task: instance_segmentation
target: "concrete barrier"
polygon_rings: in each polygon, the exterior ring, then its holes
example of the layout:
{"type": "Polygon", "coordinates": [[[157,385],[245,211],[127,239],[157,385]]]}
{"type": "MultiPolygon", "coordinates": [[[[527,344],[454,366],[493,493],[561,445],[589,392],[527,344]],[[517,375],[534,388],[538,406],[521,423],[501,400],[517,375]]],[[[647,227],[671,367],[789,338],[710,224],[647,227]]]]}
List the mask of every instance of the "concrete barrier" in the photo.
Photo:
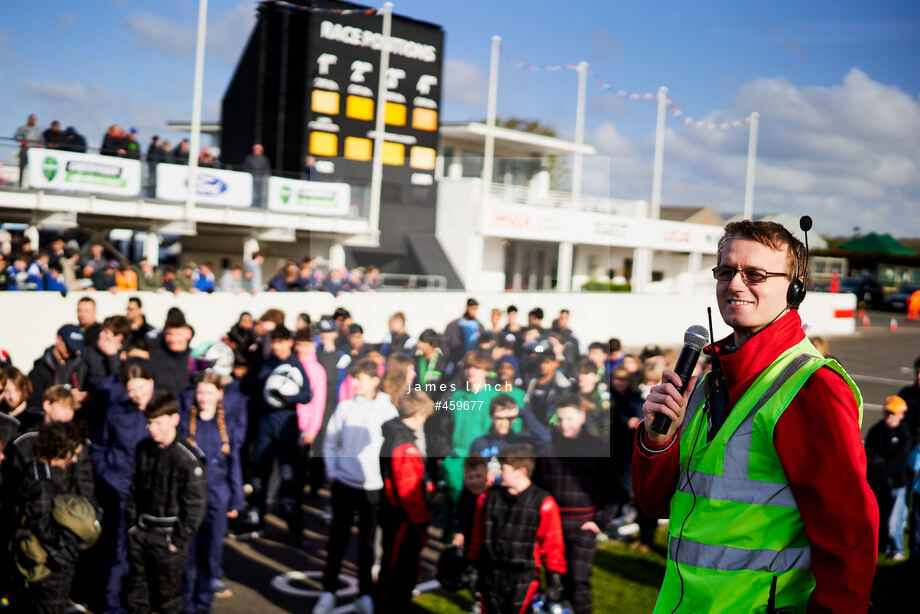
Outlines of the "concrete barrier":
{"type": "MultiPolygon", "coordinates": [[[[255,318],[271,306],[285,310],[288,328],[293,328],[297,313],[306,312],[315,320],[341,306],[348,309],[365,330],[365,338],[370,343],[378,343],[387,332],[387,317],[397,311],[405,312],[409,334],[416,335],[429,326],[441,333],[448,322],[463,314],[468,294],[463,292],[407,291],[345,294],[335,298],[324,292],[292,293],[264,293],[256,295],[209,294],[105,293],[72,293],[65,297],[55,293],[33,292],[0,292],[0,347],[10,352],[16,365],[26,370],[54,340],[54,333],[60,325],[76,322],[76,303],[86,295],[97,301],[98,319],[115,314],[123,314],[130,295],[141,298],[148,321],[154,326],[161,326],[167,310],[174,305],[180,307],[195,330],[193,345],[222,337],[236,321],[241,311],[250,311],[255,318]]],[[[591,342],[617,337],[628,348],[639,348],[648,343],[677,347],[682,346],[683,332],[692,324],[707,325],[706,308],[712,307],[715,332],[718,339],[731,332],[721,319],[713,296],[655,295],[608,293],[479,292],[474,295],[480,304],[478,319],[488,327],[490,310],[514,304],[519,308],[519,322],[526,323],[526,312],[539,305],[545,313],[544,325],[548,327],[562,308],[570,309],[572,330],[584,348],[591,342]]],[[[856,297],[851,294],[827,294],[810,292],[800,310],[809,334],[840,335],[854,333],[856,297]]]]}

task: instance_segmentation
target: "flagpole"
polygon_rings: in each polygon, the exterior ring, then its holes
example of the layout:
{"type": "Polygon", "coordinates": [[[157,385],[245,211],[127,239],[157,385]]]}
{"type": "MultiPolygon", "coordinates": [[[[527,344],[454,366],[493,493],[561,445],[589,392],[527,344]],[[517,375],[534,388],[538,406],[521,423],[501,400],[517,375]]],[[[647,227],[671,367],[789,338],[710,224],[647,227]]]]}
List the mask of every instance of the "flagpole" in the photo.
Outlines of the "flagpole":
{"type": "Polygon", "coordinates": [[[369,218],[368,219],[368,231],[370,236],[379,240],[380,233],[379,228],[383,168],[382,151],[384,143],[386,102],[387,94],[387,74],[389,66],[391,22],[393,2],[385,2],[383,6],[383,16],[381,50],[378,81],[374,147],[373,151],[369,218]]]}

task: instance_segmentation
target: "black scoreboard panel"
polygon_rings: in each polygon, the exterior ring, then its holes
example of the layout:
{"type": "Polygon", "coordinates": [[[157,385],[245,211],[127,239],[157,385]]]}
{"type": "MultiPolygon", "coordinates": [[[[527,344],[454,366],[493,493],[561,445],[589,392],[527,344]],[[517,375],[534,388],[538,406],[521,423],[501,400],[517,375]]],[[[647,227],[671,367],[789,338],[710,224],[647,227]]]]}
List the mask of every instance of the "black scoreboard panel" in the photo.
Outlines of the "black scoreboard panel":
{"type": "MultiPolygon", "coordinates": [[[[223,100],[223,156],[230,163],[240,163],[253,142],[261,142],[275,169],[299,173],[307,156],[312,154],[334,180],[370,181],[376,118],[383,14],[339,14],[321,9],[365,9],[369,7],[331,0],[317,0],[301,4],[322,10],[300,10],[295,2],[260,3],[258,22],[223,100]]],[[[410,186],[433,186],[440,117],[444,32],[439,26],[394,15],[392,21],[383,157],[385,182],[402,186],[394,191],[411,194],[410,186]]]]}
{"type": "MultiPolygon", "coordinates": [[[[359,179],[370,179],[376,120],[383,15],[341,15],[317,12],[310,13],[309,44],[307,59],[308,117],[305,152],[335,165],[335,176],[359,179]]],[[[385,177],[388,183],[421,186],[433,186],[438,137],[442,80],[443,32],[440,27],[394,16],[391,29],[391,45],[387,75],[386,125],[382,153],[385,177]]],[[[352,6],[337,2],[317,2],[318,6],[337,8],[352,6]]]]}

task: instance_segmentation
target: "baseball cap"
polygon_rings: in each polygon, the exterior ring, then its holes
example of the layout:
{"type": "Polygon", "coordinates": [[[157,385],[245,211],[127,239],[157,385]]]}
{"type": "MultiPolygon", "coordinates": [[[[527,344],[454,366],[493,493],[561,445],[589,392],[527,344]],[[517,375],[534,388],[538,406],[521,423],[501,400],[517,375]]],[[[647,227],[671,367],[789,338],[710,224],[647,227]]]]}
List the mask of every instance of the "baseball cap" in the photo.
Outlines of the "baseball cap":
{"type": "Polygon", "coordinates": [[[471,298],[467,299],[466,304],[468,306],[477,306],[479,305],[478,301],[474,298],[471,298]]]}
{"type": "Polygon", "coordinates": [[[887,397],[884,409],[886,412],[898,415],[903,415],[907,409],[906,401],[901,397],[892,395],[887,397]]]}
{"type": "Polygon", "coordinates": [[[67,324],[58,329],[57,333],[64,341],[69,350],[74,351],[82,351],[84,346],[84,335],[78,326],[71,324],[67,324]]]}
{"type": "Polygon", "coordinates": [[[324,318],[320,321],[319,326],[320,332],[333,332],[337,331],[337,326],[334,320],[328,318],[324,318]]]}

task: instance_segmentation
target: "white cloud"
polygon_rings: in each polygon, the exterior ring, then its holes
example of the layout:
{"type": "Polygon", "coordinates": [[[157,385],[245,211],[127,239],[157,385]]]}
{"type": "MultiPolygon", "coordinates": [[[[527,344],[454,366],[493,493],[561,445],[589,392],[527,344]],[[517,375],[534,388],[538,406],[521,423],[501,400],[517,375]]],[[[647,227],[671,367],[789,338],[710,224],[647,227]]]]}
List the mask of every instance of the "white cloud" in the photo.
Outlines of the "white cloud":
{"type": "Polygon", "coordinates": [[[474,64],[467,61],[447,59],[444,63],[443,73],[444,77],[444,97],[446,103],[453,103],[480,110],[484,114],[488,93],[488,77],[474,64]]]}
{"type": "MultiPolygon", "coordinates": [[[[878,82],[855,67],[844,76],[840,84],[829,87],[799,87],[782,78],[760,78],[741,85],[726,108],[709,114],[704,120],[716,122],[745,117],[754,110],[761,112],[754,201],[755,213],[788,212],[813,216],[818,232],[848,234],[856,224],[864,230],[894,231],[899,236],[920,236],[920,216],[908,212],[916,211],[920,188],[920,102],[898,89],[878,82]]],[[[707,205],[727,213],[739,213],[743,205],[748,135],[747,127],[720,131],[702,130],[670,120],[665,142],[663,203],[707,205]]],[[[637,144],[622,137],[611,122],[599,125],[590,141],[597,147],[599,155],[611,158],[609,178],[586,172],[586,191],[607,194],[607,182],[612,196],[649,199],[651,192],[652,130],[637,144]]]]}
{"type": "Polygon", "coordinates": [[[40,81],[28,80],[25,84],[27,90],[36,96],[47,100],[67,102],[78,104],[86,103],[89,99],[88,88],[82,83],[78,82],[70,83],[66,83],[50,80],[40,81]]]}
{"type": "MultiPolygon", "coordinates": [[[[174,57],[193,58],[197,34],[197,21],[183,23],[148,12],[133,12],[124,17],[124,25],[136,34],[144,45],[174,57]]],[[[237,60],[247,41],[255,21],[254,5],[250,2],[241,2],[229,10],[211,13],[208,18],[206,37],[206,61],[214,59],[224,62],[232,63],[237,60]]]]}

